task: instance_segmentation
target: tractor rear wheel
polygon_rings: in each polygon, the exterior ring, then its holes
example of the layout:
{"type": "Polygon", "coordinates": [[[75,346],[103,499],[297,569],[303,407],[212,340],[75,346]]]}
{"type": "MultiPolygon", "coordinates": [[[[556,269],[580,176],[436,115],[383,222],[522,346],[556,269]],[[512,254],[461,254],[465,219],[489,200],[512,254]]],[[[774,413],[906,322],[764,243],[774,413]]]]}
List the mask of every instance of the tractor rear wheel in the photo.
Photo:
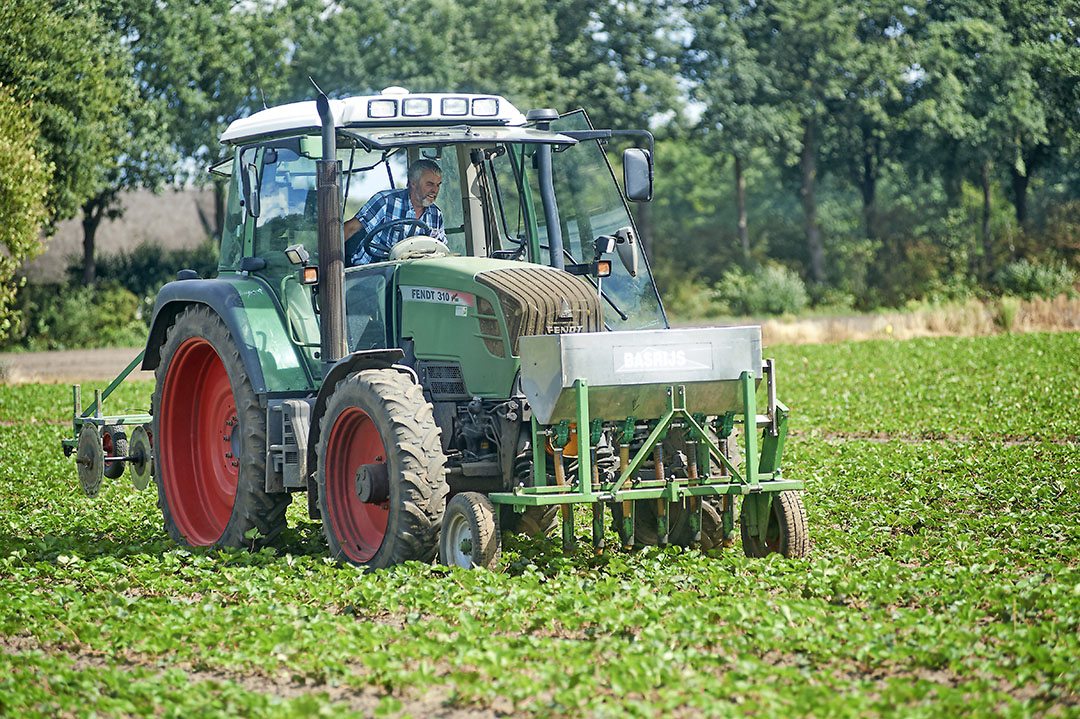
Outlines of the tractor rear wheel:
{"type": "Polygon", "coordinates": [[[431,405],[424,399],[421,388],[403,374],[392,369],[369,369],[351,374],[335,386],[321,420],[318,451],[318,496],[325,534],[332,556],[339,561],[376,570],[411,560],[429,562],[435,556],[448,490],[440,438],[431,405]]]}
{"type": "Polygon", "coordinates": [[[803,558],[809,553],[808,523],[800,492],[796,490],[786,490],[773,496],[764,541],[759,537],[751,536],[749,529],[749,519],[745,511],[740,512],[740,527],[743,550],[747,557],[764,557],[772,553],[778,553],[787,558],[803,558]]]}
{"type": "Polygon", "coordinates": [[[266,419],[234,340],[223,321],[206,306],[194,306],[181,313],[168,333],[157,370],[152,431],[156,466],[155,481],[166,530],[176,543],[191,545],[253,546],[268,543],[286,526],[285,511],[291,497],[283,493],[270,494],[265,491],[266,419]],[[247,536],[254,529],[261,535],[254,541],[247,536]]]}

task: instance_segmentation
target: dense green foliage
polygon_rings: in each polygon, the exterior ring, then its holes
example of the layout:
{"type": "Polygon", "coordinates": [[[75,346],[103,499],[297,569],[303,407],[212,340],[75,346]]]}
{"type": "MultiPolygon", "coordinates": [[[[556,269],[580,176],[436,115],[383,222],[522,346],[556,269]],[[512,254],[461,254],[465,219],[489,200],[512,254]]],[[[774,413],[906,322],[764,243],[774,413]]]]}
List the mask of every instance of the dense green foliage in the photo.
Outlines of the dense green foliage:
{"type": "Polygon", "coordinates": [[[17,321],[17,313],[11,308],[15,300],[16,288],[12,281],[19,263],[36,255],[39,251],[38,234],[47,216],[45,198],[49,168],[38,156],[31,141],[36,132],[27,107],[14,97],[10,89],[0,84],[0,155],[4,160],[0,165],[0,273],[0,342],[11,334],[17,321]]]}
{"type": "Polygon", "coordinates": [[[69,282],[61,285],[25,285],[16,292],[13,308],[19,315],[19,321],[7,338],[0,340],[0,351],[27,350],[31,351],[119,346],[136,346],[144,344],[158,290],[165,283],[174,280],[180,269],[193,269],[202,277],[214,277],[218,265],[217,248],[208,242],[192,250],[169,250],[145,241],[131,251],[98,257],[94,267],[98,283],[96,288],[82,287],[83,263],[81,259],[74,260],[68,268],[69,282]]]}
{"type": "Polygon", "coordinates": [[[92,5],[78,0],[44,3],[33,0],[11,0],[0,6],[0,82],[10,88],[20,102],[27,103],[38,132],[25,134],[23,142],[35,148],[42,160],[52,166],[51,182],[47,185],[47,204],[53,218],[62,219],[74,216],[85,199],[100,188],[105,171],[118,161],[124,146],[113,144],[120,121],[116,111],[131,77],[119,39],[109,33],[92,5]]]}
{"type": "MultiPolygon", "coordinates": [[[[61,714],[288,717],[402,712],[414,716],[473,706],[530,716],[896,716],[1080,716],[1080,573],[1075,560],[1080,537],[1080,418],[1074,378],[1080,369],[1080,336],[1034,334],[969,340],[929,340],[776,348],[782,397],[792,406],[794,423],[784,472],[804,479],[813,545],[809,560],[747,560],[737,547],[708,556],[677,550],[562,557],[553,542],[509,540],[501,572],[467,572],[413,564],[368,575],[327,563],[321,536],[295,502],[279,546],[256,553],[182,550],[165,541],[153,496],[114,480],[95,501],[80,497],[71,463],[58,452],[70,388],[35,385],[0,388],[0,646],[0,712],[25,718],[61,714]]],[[[139,382],[122,388],[112,408],[146,409],[151,387],[139,382]]]]}
{"type": "Polygon", "coordinates": [[[1029,299],[1034,296],[1053,297],[1073,289],[1077,282],[1078,273],[1064,262],[1052,265],[1044,265],[1023,259],[1002,267],[994,276],[994,283],[1006,294],[1029,299]]]}
{"type": "MultiPolygon", "coordinates": [[[[878,0],[840,6],[825,0],[665,0],[649,3],[573,0],[545,4],[529,0],[335,0],[159,2],[155,0],[67,0],[42,6],[19,0],[0,9],[0,82],[12,89],[39,127],[38,156],[56,165],[47,205],[55,218],[83,209],[86,258],[82,282],[94,280],[94,231],[116,213],[121,189],[206,178],[201,169],[220,154],[215,138],[227,124],[264,106],[313,98],[312,79],[334,96],[376,92],[387,86],[505,93],[519,108],[585,106],[597,125],[650,127],[656,134],[656,202],[638,207],[637,219],[659,274],[707,295],[735,265],[750,273],[761,266],[781,263],[804,281],[811,302],[864,309],[926,299],[957,299],[994,292],[1055,292],[1061,282],[1014,289],[1015,267],[1076,268],[1080,254],[1080,132],[1080,33],[1078,1],[1020,0],[933,3],[878,0]]],[[[217,221],[207,223],[208,234],[220,233],[223,189],[219,184],[217,221]]]]}

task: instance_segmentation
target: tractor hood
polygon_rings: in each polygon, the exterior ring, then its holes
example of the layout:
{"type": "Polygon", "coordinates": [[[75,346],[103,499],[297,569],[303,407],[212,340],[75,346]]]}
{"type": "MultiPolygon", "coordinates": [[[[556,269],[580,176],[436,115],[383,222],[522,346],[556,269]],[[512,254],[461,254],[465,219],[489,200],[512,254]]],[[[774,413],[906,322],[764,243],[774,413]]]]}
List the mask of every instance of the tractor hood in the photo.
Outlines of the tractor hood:
{"type": "Polygon", "coordinates": [[[401,338],[411,341],[417,362],[439,364],[441,371],[460,373],[464,382],[463,395],[487,397],[508,397],[518,368],[519,341],[522,336],[603,331],[601,306],[595,288],[584,279],[550,267],[522,262],[463,257],[449,257],[402,262],[394,276],[401,309],[401,338]]]}

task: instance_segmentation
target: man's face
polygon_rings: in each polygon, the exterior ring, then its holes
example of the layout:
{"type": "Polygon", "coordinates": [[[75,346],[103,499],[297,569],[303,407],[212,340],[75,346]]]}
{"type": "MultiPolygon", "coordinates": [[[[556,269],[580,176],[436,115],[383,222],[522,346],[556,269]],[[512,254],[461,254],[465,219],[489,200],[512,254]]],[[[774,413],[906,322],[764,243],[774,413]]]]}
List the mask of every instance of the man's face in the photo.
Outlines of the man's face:
{"type": "Polygon", "coordinates": [[[426,208],[432,205],[435,201],[439,193],[442,179],[440,175],[430,170],[424,169],[421,174],[415,185],[410,182],[409,186],[410,198],[414,205],[419,205],[426,208]]]}

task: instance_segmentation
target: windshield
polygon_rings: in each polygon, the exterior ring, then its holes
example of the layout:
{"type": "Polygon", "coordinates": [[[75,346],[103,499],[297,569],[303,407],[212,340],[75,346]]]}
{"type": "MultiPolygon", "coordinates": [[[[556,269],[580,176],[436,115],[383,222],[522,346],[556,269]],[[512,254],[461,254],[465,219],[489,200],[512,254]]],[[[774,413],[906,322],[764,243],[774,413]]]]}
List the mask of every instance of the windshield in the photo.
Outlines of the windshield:
{"type": "MultiPolygon", "coordinates": [[[[599,141],[585,141],[553,152],[554,186],[567,263],[590,263],[595,257],[595,242],[600,235],[613,235],[622,228],[634,226],[599,141]]],[[[637,247],[639,271],[633,278],[615,253],[608,256],[612,261],[612,275],[602,279],[586,276],[602,293],[605,324],[612,330],[624,330],[668,327],[644,254],[638,241],[637,247]]],[[[536,172],[529,172],[529,188],[521,188],[531,201],[532,208],[520,208],[519,214],[530,210],[535,217],[542,259],[532,260],[546,263],[548,254],[547,233],[536,172]]],[[[583,111],[568,114],[552,124],[552,131],[581,130],[592,129],[583,111]]],[[[531,146],[521,167],[532,167],[531,153],[536,147],[531,146]]]]}

